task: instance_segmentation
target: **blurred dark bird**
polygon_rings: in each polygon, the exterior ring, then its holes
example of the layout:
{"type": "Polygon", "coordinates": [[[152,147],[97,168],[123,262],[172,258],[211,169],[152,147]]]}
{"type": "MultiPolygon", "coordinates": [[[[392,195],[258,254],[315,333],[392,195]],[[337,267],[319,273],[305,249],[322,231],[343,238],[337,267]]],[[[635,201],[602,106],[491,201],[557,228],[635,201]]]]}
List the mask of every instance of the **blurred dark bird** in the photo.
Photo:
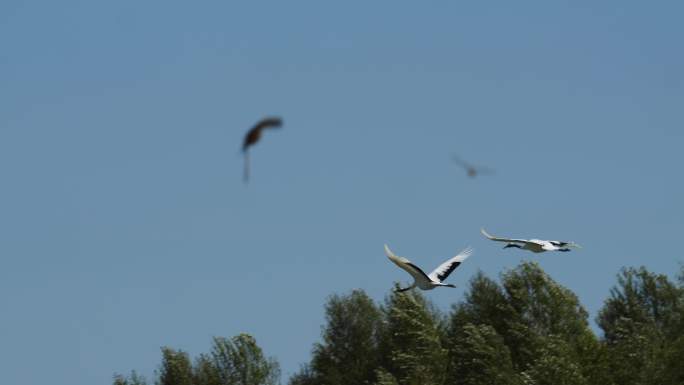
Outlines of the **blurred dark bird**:
{"type": "Polygon", "coordinates": [[[452,155],[452,159],[454,162],[462,167],[466,170],[468,176],[472,178],[476,177],[478,175],[494,175],[494,170],[490,168],[481,166],[476,166],[469,163],[463,160],[456,155],[452,155]]]}
{"type": "Polygon", "coordinates": [[[277,117],[269,117],[261,120],[254,125],[246,134],[243,141],[242,151],[243,151],[245,158],[243,179],[245,183],[249,180],[249,173],[250,169],[249,164],[249,148],[257,143],[260,139],[264,129],[280,128],[283,123],[281,118],[277,117]]]}

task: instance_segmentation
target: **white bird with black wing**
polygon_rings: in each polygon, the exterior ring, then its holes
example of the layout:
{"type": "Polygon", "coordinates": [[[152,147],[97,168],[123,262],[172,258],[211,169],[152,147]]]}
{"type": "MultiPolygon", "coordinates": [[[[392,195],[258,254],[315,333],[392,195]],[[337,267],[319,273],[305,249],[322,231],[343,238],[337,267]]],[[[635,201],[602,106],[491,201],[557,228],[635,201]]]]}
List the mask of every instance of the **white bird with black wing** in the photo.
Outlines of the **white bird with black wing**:
{"type": "Polygon", "coordinates": [[[538,253],[549,251],[557,251],[566,252],[571,251],[571,248],[581,248],[579,245],[573,242],[563,241],[557,241],[533,239],[526,240],[524,239],[512,239],[495,237],[489,234],[483,229],[481,229],[482,234],[487,238],[494,241],[505,242],[508,244],[503,248],[509,248],[513,247],[538,253]]]}
{"type": "Polygon", "coordinates": [[[413,284],[406,288],[396,290],[402,292],[417,287],[423,290],[431,290],[437,287],[450,287],[455,288],[456,286],[452,284],[446,284],[442,282],[466,259],[472,254],[473,250],[469,247],[465,249],[455,256],[444,262],[429,274],[426,273],[407,259],[393,254],[387,245],[385,245],[385,253],[390,260],[398,266],[409,273],[414,279],[413,284]]]}

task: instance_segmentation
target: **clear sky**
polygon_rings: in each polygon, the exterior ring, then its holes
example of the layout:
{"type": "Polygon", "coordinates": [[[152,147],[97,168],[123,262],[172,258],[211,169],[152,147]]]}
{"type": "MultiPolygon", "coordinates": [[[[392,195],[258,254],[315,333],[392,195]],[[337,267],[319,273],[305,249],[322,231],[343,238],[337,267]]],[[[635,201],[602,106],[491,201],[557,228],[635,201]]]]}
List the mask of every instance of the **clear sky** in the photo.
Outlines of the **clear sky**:
{"type": "Polygon", "coordinates": [[[166,345],[196,354],[210,350],[211,337],[248,332],[281,363],[285,379],[308,359],[312,344],[319,340],[326,297],[360,287],[381,301],[396,281],[409,282],[409,276],[384,258],[383,243],[428,270],[470,244],[476,253],[448,279],[460,288],[429,291],[426,295],[443,309],[462,299],[467,280],[479,269],[494,277],[525,259],[536,260],[552,277],[578,294],[593,320],[622,266],[640,266],[673,276],[684,259],[679,243],[684,227],[683,132],[684,114],[684,3],[677,1],[500,1],[346,2],[118,1],[1,1],[0,6],[0,357],[4,384],[109,384],[113,373],[137,370],[149,378],[160,361],[160,346],[166,345]],[[478,232],[482,226],[495,235],[577,241],[585,247],[577,252],[534,255],[485,240],[478,232]],[[285,127],[267,134],[252,151],[252,183],[243,185],[240,147],[244,131],[267,114],[283,116],[285,127]],[[498,174],[471,180],[450,159],[452,154],[496,169],[498,174]]]}

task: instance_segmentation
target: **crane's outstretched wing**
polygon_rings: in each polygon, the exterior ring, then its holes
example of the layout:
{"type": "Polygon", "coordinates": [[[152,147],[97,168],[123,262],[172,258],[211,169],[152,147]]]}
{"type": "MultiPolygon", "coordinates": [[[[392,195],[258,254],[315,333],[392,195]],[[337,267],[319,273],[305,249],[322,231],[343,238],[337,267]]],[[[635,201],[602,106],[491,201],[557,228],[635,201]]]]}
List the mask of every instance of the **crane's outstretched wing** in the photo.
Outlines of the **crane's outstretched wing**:
{"type": "Polygon", "coordinates": [[[481,232],[481,233],[487,238],[491,240],[500,242],[517,243],[521,243],[526,244],[531,243],[530,241],[522,239],[512,239],[495,237],[489,234],[482,227],[481,232]]]}
{"type": "Polygon", "coordinates": [[[394,255],[387,245],[384,245],[385,251],[388,258],[394,263],[401,268],[406,271],[417,281],[425,281],[429,282],[431,280],[426,273],[421,269],[412,263],[407,259],[403,257],[398,256],[394,255]]]}
{"type": "Polygon", "coordinates": [[[444,262],[428,275],[429,278],[434,281],[441,282],[445,280],[451,273],[455,269],[466,259],[470,256],[473,252],[472,248],[468,247],[455,256],[444,262]]]}

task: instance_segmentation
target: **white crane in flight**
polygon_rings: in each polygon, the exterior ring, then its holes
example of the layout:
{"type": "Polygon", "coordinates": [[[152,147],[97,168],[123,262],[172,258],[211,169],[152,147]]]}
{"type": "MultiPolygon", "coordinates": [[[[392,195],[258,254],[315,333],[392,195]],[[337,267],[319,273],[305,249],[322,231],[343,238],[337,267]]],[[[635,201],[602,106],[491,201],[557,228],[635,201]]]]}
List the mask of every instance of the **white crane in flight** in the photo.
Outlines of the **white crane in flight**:
{"type": "Polygon", "coordinates": [[[455,285],[442,283],[466,258],[471,255],[473,250],[469,247],[465,249],[455,256],[444,262],[428,275],[426,273],[407,259],[393,254],[387,245],[385,245],[385,252],[388,258],[398,266],[409,273],[414,279],[413,285],[396,291],[401,292],[412,289],[416,286],[423,290],[431,290],[437,287],[456,287],[455,285]]]}
{"type": "Polygon", "coordinates": [[[531,251],[535,253],[539,253],[549,251],[557,251],[566,252],[571,251],[571,248],[581,248],[580,245],[573,242],[559,241],[532,239],[528,240],[520,239],[512,239],[495,237],[489,234],[482,227],[481,232],[485,237],[491,240],[501,242],[505,242],[508,244],[503,248],[509,248],[513,247],[531,251]]]}

